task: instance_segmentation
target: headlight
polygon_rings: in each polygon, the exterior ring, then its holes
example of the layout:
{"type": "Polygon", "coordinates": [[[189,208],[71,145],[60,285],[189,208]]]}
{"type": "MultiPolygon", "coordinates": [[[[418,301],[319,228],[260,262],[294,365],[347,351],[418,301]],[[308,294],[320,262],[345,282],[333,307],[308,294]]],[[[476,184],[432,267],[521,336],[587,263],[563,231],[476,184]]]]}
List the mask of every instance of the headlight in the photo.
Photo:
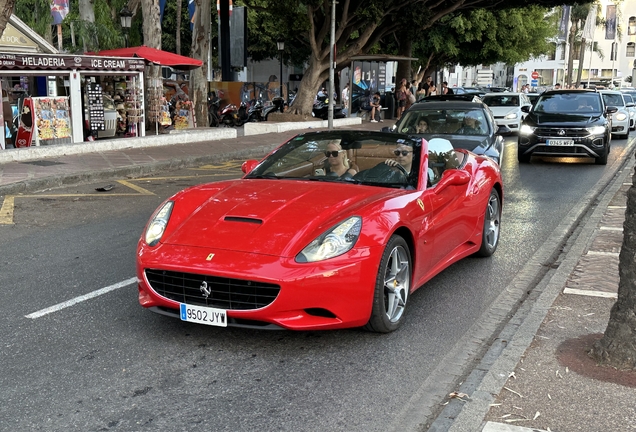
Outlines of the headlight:
{"type": "Polygon", "coordinates": [[[516,113],[510,113],[505,116],[505,119],[514,119],[518,118],[518,114],[516,113]]]}
{"type": "Polygon", "coordinates": [[[604,126],[594,126],[596,127],[587,128],[587,131],[594,135],[599,135],[604,134],[606,130],[604,126]]]}
{"type": "Polygon", "coordinates": [[[350,250],[355,244],[361,231],[362,222],[361,218],[357,216],[353,216],[330,229],[314,240],[297,255],[296,262],[304,263],[305,262],[315,262],[324,260],[338,256],[343,254],[350,250]]]}
{"type": "Polygon", "coordinates": [[[520,129],[519,133],[525,135],[529,135],[533,133],[536,128],[524,124],[524,125],[521,126],[520,129]]]}
{"type": "Polygon", "coordinates": [[[153,246],[157,244],[165,231],[174,203],[173,201],[168,201],[158,210],[148,225],[145,235],[145,241],[149,246],[153,246]]]}
{"type": "Polygon", "coordinates": [[[621,121],[622,121],[626,120],[627,116],[623,113],[619,113],[615,115],[616,120],[621,121]]]}

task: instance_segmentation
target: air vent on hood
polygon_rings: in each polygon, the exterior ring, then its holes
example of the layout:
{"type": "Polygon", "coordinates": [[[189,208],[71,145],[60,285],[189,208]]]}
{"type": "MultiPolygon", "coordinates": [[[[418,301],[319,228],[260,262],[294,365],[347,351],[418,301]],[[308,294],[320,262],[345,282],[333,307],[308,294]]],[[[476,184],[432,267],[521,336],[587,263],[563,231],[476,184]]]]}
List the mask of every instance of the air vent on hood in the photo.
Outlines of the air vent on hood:
{"type": "Polygon", "coordinates": [[[262,224],[263,221],[260,219],[251,218],[247,217],[241,217],[227,216],[223,219],[226,221],[237,222],[251,223],[256,224],[262,224]]]}

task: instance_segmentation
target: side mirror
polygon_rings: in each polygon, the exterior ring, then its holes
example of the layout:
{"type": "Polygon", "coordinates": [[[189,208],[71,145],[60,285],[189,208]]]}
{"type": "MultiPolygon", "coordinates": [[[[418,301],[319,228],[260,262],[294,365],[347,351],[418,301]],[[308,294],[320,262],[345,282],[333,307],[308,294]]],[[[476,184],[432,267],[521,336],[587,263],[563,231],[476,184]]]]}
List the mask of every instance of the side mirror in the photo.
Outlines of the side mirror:
{"type": "Polygon", "coordinates": [[[525,113],[529,113],[531,109],[532,106],[530,105],[525,105],[521,107],[521,111],[525,113]]]}
{"type": "Polygon", "coordinates": [[[460,186],[468,183],[470,179],[469,173],[463,170],[455,169],[448,169],[444,171],[441,179],[435,188],[435,194],[439,194],[443,190],[451,186],[460,186]]]}
{"type": "Polygon", "coordinates": [[[606,107],[606,114],[612,114],[617,112],[618,110],[618,108],[614,106],[610,106],[606,107]]]}
{"type": "Polygon", "coordinates": [[[242,172],[246,174],[250,172],[258,165],[259,161],[255,160],[248,160],[244,162],[243,163],[241,167],[242,171],[242,172]]]}
{"type": "Polygon", "coordinates": [[[500,125],[502,126],[499,126],[496,132],[496,135],[500,135],[512,133],[512,131],[509,127],[505,125],[500,125]]]}

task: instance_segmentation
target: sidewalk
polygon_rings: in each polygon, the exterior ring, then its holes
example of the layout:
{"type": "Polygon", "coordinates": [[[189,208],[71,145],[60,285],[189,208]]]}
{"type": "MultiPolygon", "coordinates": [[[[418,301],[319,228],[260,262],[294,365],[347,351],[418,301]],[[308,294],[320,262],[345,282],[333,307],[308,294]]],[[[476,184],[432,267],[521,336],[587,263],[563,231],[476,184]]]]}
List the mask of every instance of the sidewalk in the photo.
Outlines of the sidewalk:
{"type": "Polygon", "coordinates": [[[560,262],[552,278],[511,340],[497,340],[507,346],[477,389],[469,395],[461,395],[463,407],[449,431],[518,432],[621,431],[636,430],[636,372],[624,372],[598,366],[587,354],[595,340],[601,337],[607,325],[611,308],[617,297],[619,279],[618,257],[622,243],[627,191],[630,187],[634,170],[634,156],[630,155],[627,163],[601,200],[564,260],[560,262]]]}
{"type": "MultiPolygon", "coordinates": [[[[292,123],[281,123],[278,129],[285,132],[259,134],[237,137],[233,128],[210,128],[200,131],[193,131],[186,135],[162,135],[131,139],[130,145],[126,146],[126,140],[111,140],[92,147],[88,144],[74,144],[58,148],[52,146],[37,148],[0,150],[0,196],[27,192],[84,182],[97,181],[114,177],[141,176],[164,170],[239,159],[259,159],[290,138],[300,133],[328,129],[315,127],[293,130],[288,129],[297,126],[292,123]],[[215,134],[215,140],[204,139],[215,134]],[[64,154],[79,151],[86,151],[82,153],[64,154]],[[198,137],[206,140],[195,141],[198,137]]],[[[334,119],[334,129],[353,129],[376,130],[395,124],[392,120],[376,123],[365,122],[351,125],[337,126],[338,121],[334,119]]],[[[316,122],[317,127],[325,122],[316,122]]]]}

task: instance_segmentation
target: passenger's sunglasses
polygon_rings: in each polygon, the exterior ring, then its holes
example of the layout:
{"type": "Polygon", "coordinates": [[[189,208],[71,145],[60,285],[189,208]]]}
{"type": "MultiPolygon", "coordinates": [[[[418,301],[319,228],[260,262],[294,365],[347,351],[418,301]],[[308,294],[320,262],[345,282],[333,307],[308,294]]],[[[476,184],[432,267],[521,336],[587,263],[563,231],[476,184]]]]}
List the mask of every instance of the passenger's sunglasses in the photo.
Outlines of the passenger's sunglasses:
{"type": "Polygon", "coordinates": [[[325,151],[324,153],[326,157],[338,157],[340,151],[325,151]]]}
{"type": "Polygon", "coordinates": [[[407,156],[411,151],[404,150],[400,151],[401,150],[396,150],[393,152],[396,156],[400,156],[400,153],[403,156],[407,156]]]}

